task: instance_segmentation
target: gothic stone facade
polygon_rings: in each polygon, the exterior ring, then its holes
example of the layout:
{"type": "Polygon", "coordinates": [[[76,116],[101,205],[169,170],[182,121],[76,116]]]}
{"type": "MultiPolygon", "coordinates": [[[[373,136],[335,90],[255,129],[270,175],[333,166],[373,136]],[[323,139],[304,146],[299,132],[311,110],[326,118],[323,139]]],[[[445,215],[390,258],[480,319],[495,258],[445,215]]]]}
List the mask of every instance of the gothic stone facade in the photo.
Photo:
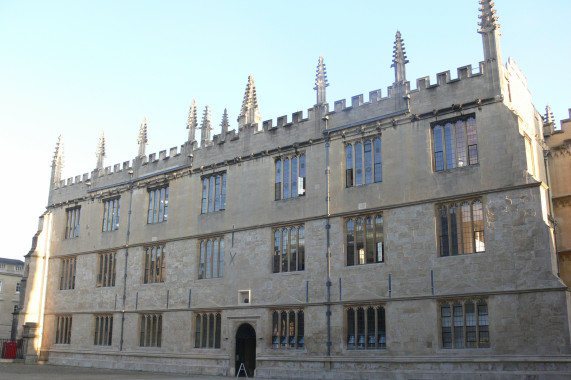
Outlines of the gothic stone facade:
{"type": "Polygon", "coordinates": [[[326,76],[322,58],[319,62],[316,87],[318,103],[306,113],[259,123],[254,81],[250,76],[237,131],[228,131],[227,115],[220,135],[210,138],[210,110],[205,110],[200,148],[194,137],[197,126],[196,107],[190,109],[188,143],[155,156],[145,154],[146,122],[141,126],[138,158],[105,170],[102,165],[104,146],[100,143],[98,168],[90,174],[61,182],[61,143],[54,158],[49,203],[27,259],[25,308],[20,315],[40,359],[56,364],[234,376],[242,363],[249,374],[264,377],[331,378],[472,378],[476,372],[488,378],[520,379],[523,374],[566,378],[570,373],[569,292],[557,275],[553,232],[548,217],[548,190],[542,156],[543,120],[532,104],[524,77],[511,59],[502,65],[498,29],[490,1],[482,1],[481,26],[485,59],[476,70],[469,66],[459,68],[455,79],[447,72],[439,73],[435,85],[426,78],[418,79],[414,90],[406,80],[404,46],[399,32],[395,44],[395,81],[384,98],[379,91],[335,103],[331,109],[325,100],[326,76]]]}
{"type": "Polygon", "coordinates": [[[0,258],[0,339],[7,339],[11,338],[14,315],[13,314],[17,309],[20,302],[21,282],[24,270],[24,262],[20,260],[9,259],[5,258],[0,258]]]}

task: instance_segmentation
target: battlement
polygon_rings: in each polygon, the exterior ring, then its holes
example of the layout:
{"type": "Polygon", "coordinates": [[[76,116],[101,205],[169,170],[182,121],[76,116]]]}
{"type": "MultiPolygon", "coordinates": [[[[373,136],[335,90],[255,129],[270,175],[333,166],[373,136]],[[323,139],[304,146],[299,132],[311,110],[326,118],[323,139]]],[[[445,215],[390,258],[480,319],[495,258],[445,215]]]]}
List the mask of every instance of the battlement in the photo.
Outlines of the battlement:
{"type": "MultiPolygon", "coordinates": [[[[414,108],[428,107],[434,91],[445,91],[450,85],[453,92],[460,84],[485,77],[485,62],[480,62],[476,69],[469,65],[457,68],[457,76],[452,79],[450,71],[436,73],[436,83],[431,83],[429,76],[416,79],[416,88],[411,90],[408,81],[393,84],[387,88],[387,95],[383,96],[381,89],[370,91],[365,102],[363,94],[351,96],[349,106],[346,99],[334,101],[332,110],[329,110],[329,104],[325,103],[308,109],[305,115],[302,111],[293,112],[290,119],[285,115],[261,122],[261,129],[259,123],[244,124],[239,127],[239,131],[232,130],[215,135],[201,147],[197,141],[188,141],[179,147],[173,147],[168,150],[163,150],[128,161],[101,169],[96,169],[89,173],[62,181],[53,190],[82,184],[91,186],[103,184],[107,186],[130,179],[133,173],[135,179],[160,171],[187,165],[197,167],[207,167],[214,162],[227,162],[243,156],[251,156],[256,151],[273,151],[276,146],[288,146],[303,141],[319,139],[326,125],[320,121],[324,115],[328,115],[328,128],[338,127],[363,120],[393,113],[397,111],[409,111],[415,114],[426,112],[426,109],[412,109],[405,99],[411,99],[414,108]]],[[[473,90],[484,90],[485,86],[477,86],[473,90]]],[[[482,93],[477,96],[483,97],[490,94],[482,93]]],[[[465,100],[472,101],[472,97],[465,100]]],[[[515,65],[509,62],[510,67],[515,65]]]]}

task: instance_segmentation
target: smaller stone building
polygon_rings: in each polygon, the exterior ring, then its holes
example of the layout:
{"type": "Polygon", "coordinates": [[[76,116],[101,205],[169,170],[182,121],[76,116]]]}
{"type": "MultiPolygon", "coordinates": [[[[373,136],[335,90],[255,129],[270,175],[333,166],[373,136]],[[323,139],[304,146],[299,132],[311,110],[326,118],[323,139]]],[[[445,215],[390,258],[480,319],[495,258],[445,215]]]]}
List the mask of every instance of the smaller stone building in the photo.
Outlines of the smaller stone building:
{"type": "Polygon", "coordinates": [[[18,308],[20,295],[21,281],[23,275],[24,263],[23,261],[14,259],[0,258],[0,339],[6,339],[11,338],[12,325],[13,321],[13,313],[18,308]]]}
{"type": "Polygon", "coordinates": [[[571,225],[571,174],[569,170],[571,163],[571,109],[569,109],[570,118],[561,120],[561,129],[555,130],[555,124],[551,110],[547,105],[545,117],[544,132],[545,141],[549,148],[547,156],[547,164],[549,168],[549,182],[551,194],[551,206],[552,212],[551,216],[554,220],[556,235],[556,240],[558,259],[558,270],[562,279],[566,285],[571,286],[571,235],[570,231],[571,225]]]}

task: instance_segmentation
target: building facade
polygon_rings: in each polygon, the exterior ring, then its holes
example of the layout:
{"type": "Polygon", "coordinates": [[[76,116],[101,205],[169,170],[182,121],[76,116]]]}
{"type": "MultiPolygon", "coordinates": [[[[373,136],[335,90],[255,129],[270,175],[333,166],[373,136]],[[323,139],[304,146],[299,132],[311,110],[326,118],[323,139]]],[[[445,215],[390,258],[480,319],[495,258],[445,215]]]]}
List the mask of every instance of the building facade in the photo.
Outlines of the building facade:
{"type": "Polygon", "coordinates": [[[31,342],[28,353],[54,364],[235,376],[240,370],[259,377],[330,378],[471,378],[478,372],[489,378],[518,378],[527,373],[566,378],[571,372],[568,291],[559,277],[543,155],[543,119],[532,104],[525,78],[512,59],[502,64],[497,20],[491,1],[481,0],[480,28],[485,56],[478,68],[460,67],[454,79],[448,71],[437,74],[437,84],[421,77],[412,90],[406,76],[406,57],[401,32],[396,33],[393,63],[395,80],[384,97],[375,89],[366,101],[361,95],[329,105],[326,100],[327,77],[323,58],[319,59],[316,82],[317,103],[306,112],[261,122],[253,77],[249,77],[237,129],[229,131],[228,115],[224,114],[221,134],[210,137],[211,121],[208,106],[202,116],[200,145],[195,134],[199,128],[196,104],[190,106],[187,143],[156,155],[146,155],[147,121],[140,127],[138,156],[133,160],[104,169],[104,138],[99,142],[97,167],[92,173],[61,181],[62,146],[59,140],[54,157],[48,206],[26,262],[24,309],[19,322],[31,342]]]}
{"type": "Polygon", "coordinates": [[[20,302],[21,282],[24,270],[24,262],[20,260],[9,259],[5,258],[0,258],[0,339],[12,339],[12,333],[14,317],[13,313],[18,311],[20,302]]]}
{"type": "Polygon", "coordinates": [[[549,149],[548,153],[546,156],[550,176],[549,181],[551,196],[552,217],[556,227],[556,237],[558,260],[558,267],[561,277],[568,286],[571,285],[571,233],[567,232],[571,229],[571,177],[568,169],[571,164],[571,109],[569,110],[570,118],[561,120],[561,128],[556,130],[551,110],[549,106],[546,108],[544,134],[546,143],[549,149]]]}

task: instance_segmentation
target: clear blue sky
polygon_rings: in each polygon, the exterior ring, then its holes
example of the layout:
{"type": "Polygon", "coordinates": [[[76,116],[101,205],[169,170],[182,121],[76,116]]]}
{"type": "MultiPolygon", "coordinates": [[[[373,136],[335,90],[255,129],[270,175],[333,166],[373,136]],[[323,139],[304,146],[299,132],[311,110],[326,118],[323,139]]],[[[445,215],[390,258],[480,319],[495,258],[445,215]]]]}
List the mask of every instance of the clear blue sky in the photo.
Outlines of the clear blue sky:
{"type": "MultiPolygon", "coordinates": [[[[382,88],[383,94],[394,79],[390,66],[395,32],[401,30],[409,60],[407,77],[414,89],[418,77],[430,76],[433,83],[436,73],[449,70],[455,78],[457,67],[471,64],[475,67],[483,58],[481,38],[477,32],[478,0],[407,1],[263,1],[24,1],[0,0],[0,147],[3,157],[1,196],[3,213],[0,231],[3,245],[1,257],[20,258],[28,252],[39,218],[47,203],[51,159],[58,136],[63,133],[65,150],[64,178],[92,171],[96,165],[95,151],[101,132],[106,134],[106,167],[134,158],[138,149],[136,141],[140,124],[144,116],[148,118],[149,136],[148,154],[184,144],[187,136],[185,126],[190,102],[196,97],[200,120],[205,106],[210,105],[216,134],[224,108],[228,108],[232,129],[237,127],[236,121],[249,74],[254,74],[262,120],[272,119],[301,110],[305,112],[315,103],[314,80],[318,56],[324,55],[330,84],[327,95],[329,103],[363,93],[367,101],[369,91],[382,88]]],[[[496,7],[503,34],[501,42],[504,63],[511,55],[526,75],[536,108],[543,114],[547,103],[551,105],[557,121],[569,117],[566,109],[571,108],[569,69],[571,58],[571,1],[496,0],[496,7]]]]}

